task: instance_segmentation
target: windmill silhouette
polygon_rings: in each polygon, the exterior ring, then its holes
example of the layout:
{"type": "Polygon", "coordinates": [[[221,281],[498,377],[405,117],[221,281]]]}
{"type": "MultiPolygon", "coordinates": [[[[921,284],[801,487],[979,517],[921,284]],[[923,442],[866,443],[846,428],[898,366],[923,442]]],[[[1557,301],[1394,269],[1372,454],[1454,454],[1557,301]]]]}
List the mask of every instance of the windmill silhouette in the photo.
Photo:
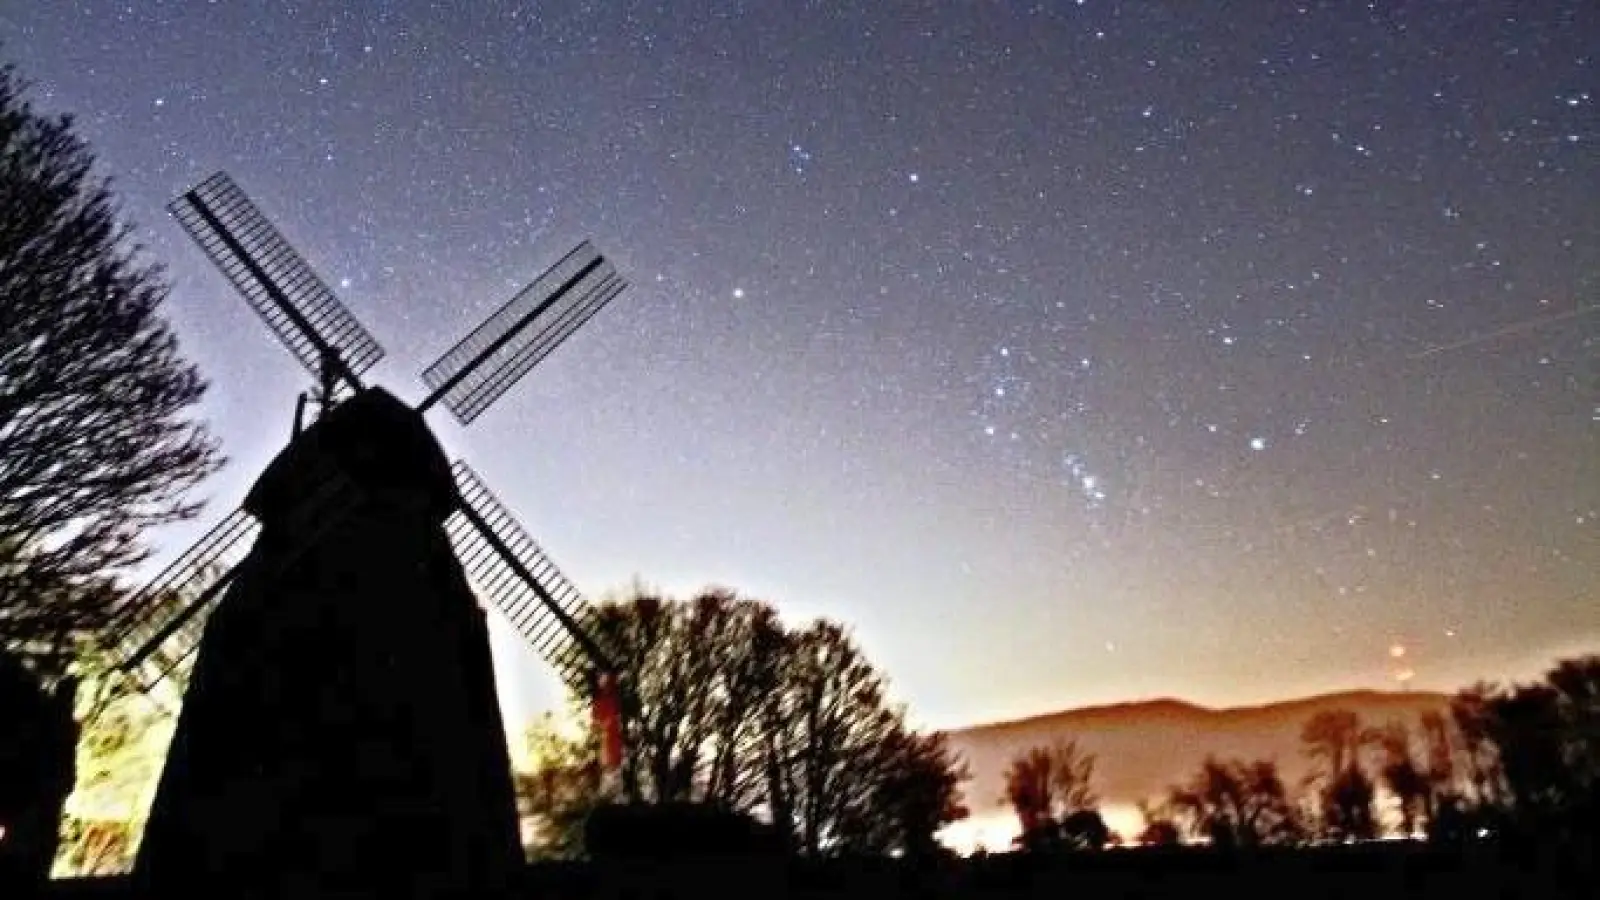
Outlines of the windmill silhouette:
{"type": "Polygon", "coordinates": [[[152,892],[187,889],[303,896],[342,891],[424,896],[498,890],[521,860],[504,733],[493,684],[486,625],[468,581],[575,687],[598,675],[614,685],[614,668],[588,628],[589,608],[580,594],[464,461],[448,462],[422,415],[441,402],[466,425],[626,287],[613,268],[587,241],[568,253],[422,373],[430,394],[414,408],[360,379],[384,351],[234,183],[220,172],[174,200],[170,211],[318,383],[297,405],[292,439],[262,473],[241,504],[130,601],[113,634],[114,658],[130,689],[149,691],[175,672],[190,669],[183,707],[136,864],[136,874],[152,892]],[[303,422],[308,401],[317,410],[313,423],[303,422]]]}

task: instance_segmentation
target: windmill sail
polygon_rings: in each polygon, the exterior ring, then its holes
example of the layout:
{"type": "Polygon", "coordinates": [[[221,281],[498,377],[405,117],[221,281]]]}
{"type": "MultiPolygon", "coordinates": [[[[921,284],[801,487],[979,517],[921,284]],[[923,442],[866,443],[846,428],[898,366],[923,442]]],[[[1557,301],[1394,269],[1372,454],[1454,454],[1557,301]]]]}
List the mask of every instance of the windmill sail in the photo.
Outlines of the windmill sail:
{"type": "Polygon", "coordinates": [[[382,348],[230,178],[220,171],[173,201],[168,209],[303,366],[319,377],[337,376],[358,390],[360,376],[385,354],[382,348]]]}
{"type": "Polygon", "coordinates": [[[588,619],[591,611],[578,589],[570,582],[466,464],[458,460],[451,466],[463,503],[446,522],[446,528],[461,564],[480,595],[489,599],[542,656],[554,666],[568,685],[583,685],[592,668],[611,669],[610,661],[596,642],[588,619]]]}
{"type": "Polygon", "coordinates": [[[424,412],[441,399],[463,425],[471,422],[527,372],[550,353],[626,287],[626,283],[590,243],[583,242],[525,288],[423,373],[423,379],[433,392],[418,408],[424,412]]]}
{"type": "Polygon", "coordinates": [[[116,666],[144,690],[189,663],[214,602],[260,530],[259,523],[243,509],[237,509],[175,560],[155,580],[128,601],[113,628],[112,655],[116,666]]]}

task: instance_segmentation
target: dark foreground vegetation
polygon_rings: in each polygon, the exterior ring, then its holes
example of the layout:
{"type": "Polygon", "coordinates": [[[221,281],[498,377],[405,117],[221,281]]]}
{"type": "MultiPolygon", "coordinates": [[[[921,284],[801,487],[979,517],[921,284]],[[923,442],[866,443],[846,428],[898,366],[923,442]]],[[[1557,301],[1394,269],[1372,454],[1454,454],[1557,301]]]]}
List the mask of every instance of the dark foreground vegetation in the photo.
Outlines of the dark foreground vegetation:
{"type": "MultiPolygon", "coordinates": [[[[606,863],[542,863],[528,866],[514,897],[559,898],[757,896],[818,897],[828,896],[1001,898],[1038,896],[1176,898],[1260,896],[1311,898],[1505,898],[1594,897],[1593,853],[1559,853],[1487,843],[1469,847],[1444,848],[1406,841],[1360,845],[1262,850],[1247,854],[1223,853],[1203,848],[1139,848],[1100,853],[1045,855],[1019,853],[926,862],[879,858],[814,860],[749,857],[656,859],[606,863]]],[[[121,898],[131,896],[125,878],[106,878],[55,882],[46,896],[54,898],[121,898]]]]}

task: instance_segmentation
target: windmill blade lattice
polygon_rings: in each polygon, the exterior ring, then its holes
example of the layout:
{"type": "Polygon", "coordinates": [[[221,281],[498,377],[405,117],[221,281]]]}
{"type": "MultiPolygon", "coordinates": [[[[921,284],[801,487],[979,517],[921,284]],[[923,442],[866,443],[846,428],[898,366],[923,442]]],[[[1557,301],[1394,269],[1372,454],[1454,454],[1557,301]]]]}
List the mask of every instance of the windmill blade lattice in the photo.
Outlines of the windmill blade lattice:
{"type": "Polygon", "coordinates": [[[446,522],[446,528],[464,570],[481,595],[493,602],[538,652],[557,669],[564,682],[574,686],[584,684],[592,667],[610,668],[610,662],[595,642],[589,620],[591,611],[578,589],[570,582],[467,465],[458,460],[451,466],[463,504],[446,522]]]}
{"type": "Polygon", "coordinates": [[[128,601],[114,629],[112,655],[116,666],[146,690],[184,664],[198,643],[214,602],[261,529],[256,519],[242,509],[237,509],[168,566],[156,579],[128,601]]]}
{"type": "Polygon", "coordinates": [[[230,178],[220,171],[173,201],[168,209],[297,359],[316,376],[323,377],[325,363],[333,362],[337,374],[359,389],[359,376],[385,355],[382,348],[230,178]]]}
{"type": "Polygon", "coordinates": [[[623,290],[627,284],[589,242],[583,242],[530,284],[422,373],[424,381],[433,392],[418,408],[424,411],[441,399],[462,424],[469,424],[511,386],[623,290]]]}

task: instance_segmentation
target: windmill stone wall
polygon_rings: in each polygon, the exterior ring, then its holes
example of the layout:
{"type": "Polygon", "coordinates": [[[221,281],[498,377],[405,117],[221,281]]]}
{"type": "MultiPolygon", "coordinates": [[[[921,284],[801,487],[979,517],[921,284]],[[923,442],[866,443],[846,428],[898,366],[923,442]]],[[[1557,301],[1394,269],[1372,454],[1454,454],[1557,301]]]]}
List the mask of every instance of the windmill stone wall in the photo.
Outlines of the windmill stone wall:
{"type": "Polygon", "coordinates": [[[155,896],[343,897],[352,896],[419,897],[480,896],[496,893],[522,864],[509,760],[493,681],[486,623],[442,528],[456,492],[446,458],[418,413],[374,387],[335,407],[291,443],[260,476],[244,505],[262,521],[262,534],[206,628],[136,865],[136,880],[155,896]],[[307,507],[329,483],[328,472],[337,471],[358,490],[334,505],[335,520],[307,507]]]}

